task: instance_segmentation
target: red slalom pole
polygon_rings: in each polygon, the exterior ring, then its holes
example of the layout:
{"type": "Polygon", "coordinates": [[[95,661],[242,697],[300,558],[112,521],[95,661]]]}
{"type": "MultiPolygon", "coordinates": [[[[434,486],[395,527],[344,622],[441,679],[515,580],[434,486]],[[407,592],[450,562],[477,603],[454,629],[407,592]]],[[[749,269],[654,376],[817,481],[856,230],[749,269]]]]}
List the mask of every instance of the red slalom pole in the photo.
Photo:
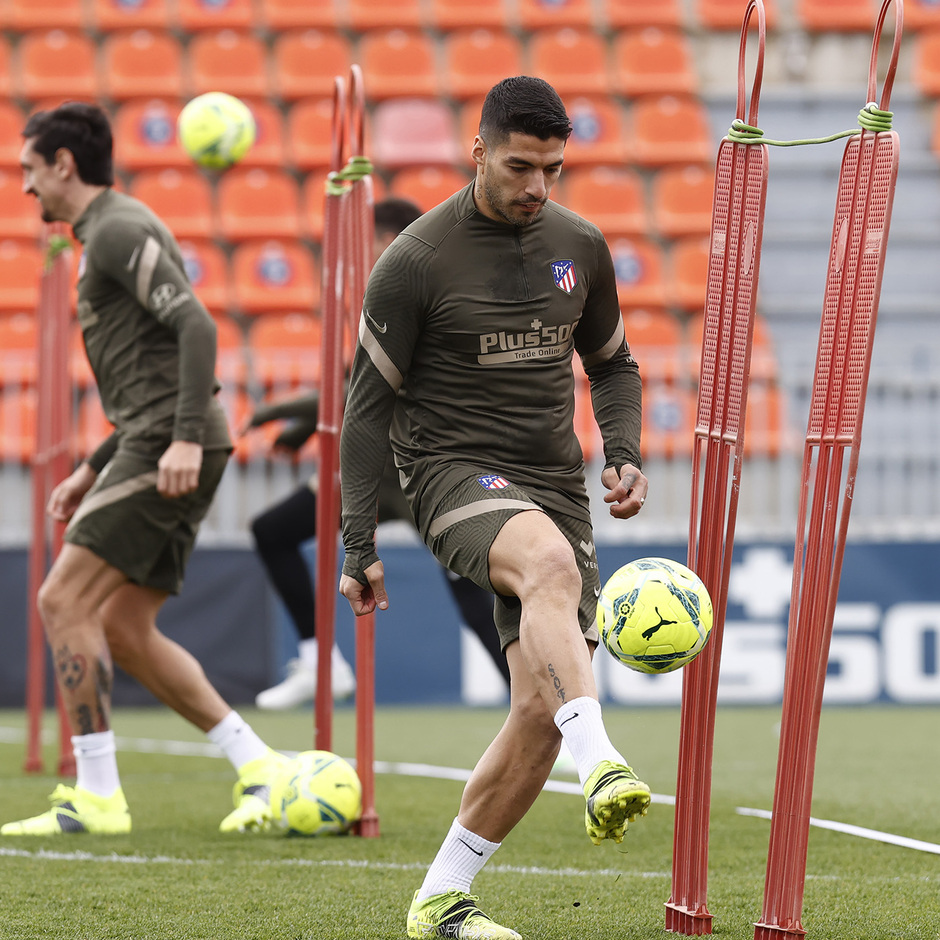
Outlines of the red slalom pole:
{"type": "Polygon", "coordinates": [[[321,280],[322,284],[321,384],[317,430],[319,443],[318,505],[316,525],[316,596],[315,623],[318,646],[318,665],[315,704],[315,748],[321,750],[332,751],[332,719],[333,713],[331,660],[334,641],[337,594],[337,534],[340,524],[339,489],[339,442],[343,405],[343,371],[344,283],[342,259],[344,239],[343,222],[343,206],[346,199],[346,187],[336,176],[342,168],[346,121],[346,92],[342,78],[334,79],[331,173],[326,186],[321,280]]]}
{"type": "MultiPolygon", "coordinates": [[[[899,155],[898,135],[892,130],[864,129],[847,143],[841,168],[811,404],[804,451],[791,600],[781,729],[762,915],[755,925],[754,940],[802,937],[806,932],[801,923],[807,859],[814,769],[828,656],[858,462],[862,423],[899,155]]],[[[896,70],[903,27],[903,3],[896,0],[893,49],[879,108],[886,115],[896,70]]],[[[890,0],[884,0],[875,30],[871,54],[868,93],[869,110],[876,94],[878,48],[890,0]]]]}
{"type": "MultiPolygon", "coordinates": [[[[671,896],[666,903],[665,929],[687,935],[711,934],[712,914],[706,909],[711,775],[720,658],[742,465],[746,405],[767,180],[767,147],[763,144],[745,144],[726,139],[720,145],[717,160],[698,404],[692,459],[692,488],[688,564],[703,580],[713,600],[714,622],[709,642],[699,656],[684,668],[677,783],[671,896]]],[[[749,0],[742,26],[738,67],[737,121],[745,118],[745,55],[750,18],[756,13],[758,37],[757,61],[748,114],[749,125],[756,126],[763,65],[766,24],[762,0],[749,0]]]]}
{"type": "MultiPolygon", "coordinates": [[[[367,281],[372,265],[374,222],[371,166],[364,155],[365,94],[361,69],[354,63],[350,73],[349,117],[350,169],[354,174],[348,203],[350,237],[348,241],[350,333],[353,349],[367,281]]],[[[374,740],[375,682],[375,614],[371,613],[356,619],[356,769],[362,785],[362,813],[355,829],[360,836],[372,838],[379,836],[379,820],[375,804],[374,740]]]]}

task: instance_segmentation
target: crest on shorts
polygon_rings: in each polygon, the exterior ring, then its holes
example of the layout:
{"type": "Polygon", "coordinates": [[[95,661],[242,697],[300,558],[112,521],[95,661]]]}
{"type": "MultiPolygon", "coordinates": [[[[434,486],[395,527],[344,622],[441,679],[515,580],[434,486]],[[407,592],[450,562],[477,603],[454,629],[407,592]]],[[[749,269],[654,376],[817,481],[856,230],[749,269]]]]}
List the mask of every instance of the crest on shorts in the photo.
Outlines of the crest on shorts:
{"type": "Polygon", "coordinates": [[[570,294],[578,282],[577,276],[573,260],[560,260],[551,262],[551,267],[553,279],[556,287],[570,294]]]}
{"type": "Polygon", "coordinates": [[[486,489],[491,490],[503,489],[511,484],[504,477],[497,475],[486,475],[478,478],[478,482],[486,489]]]}

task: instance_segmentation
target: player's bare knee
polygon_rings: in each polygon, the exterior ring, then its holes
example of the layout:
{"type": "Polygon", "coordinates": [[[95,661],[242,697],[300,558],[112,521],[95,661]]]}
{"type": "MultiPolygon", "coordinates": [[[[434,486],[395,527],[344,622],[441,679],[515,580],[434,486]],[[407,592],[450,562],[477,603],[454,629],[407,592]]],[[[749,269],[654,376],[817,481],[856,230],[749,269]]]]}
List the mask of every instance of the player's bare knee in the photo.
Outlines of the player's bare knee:
{"type": "Polygon", "coordinates": [[[531,590],[540,592],[549,591],[553,593],[564,592],[579,596],[581,592],[581,576],[578,570],[574,554],[569,544],[561,539],[546,546],[539,554],[538,563],[533,565],[527,576],[531,590]]]}
{"type": "Polygon", "coordinates": [[[62,630],[71,619],[70,614],[73,608],[70,600],[69,593],[61,581],[52,577],[47,577],[41,585],[37,593],[37,605],[47,636],[51,637],[62,630]]]}

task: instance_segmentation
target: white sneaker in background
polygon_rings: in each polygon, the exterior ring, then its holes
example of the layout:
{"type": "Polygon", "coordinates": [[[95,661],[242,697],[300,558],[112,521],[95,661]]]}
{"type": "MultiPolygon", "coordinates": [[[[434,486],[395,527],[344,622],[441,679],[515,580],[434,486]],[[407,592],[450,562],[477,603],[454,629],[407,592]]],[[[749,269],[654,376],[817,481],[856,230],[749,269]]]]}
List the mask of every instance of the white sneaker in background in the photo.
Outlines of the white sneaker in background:
{"type": "Polygon", "coordinates": [[[283,710],[293,708],[305,703],[313,701],[316,689],[316,671],[311,669],[299,659],[288,660],[286,678],[278,684],[258,694],[255,701],[257,707],[270,710],[283,710]]]}

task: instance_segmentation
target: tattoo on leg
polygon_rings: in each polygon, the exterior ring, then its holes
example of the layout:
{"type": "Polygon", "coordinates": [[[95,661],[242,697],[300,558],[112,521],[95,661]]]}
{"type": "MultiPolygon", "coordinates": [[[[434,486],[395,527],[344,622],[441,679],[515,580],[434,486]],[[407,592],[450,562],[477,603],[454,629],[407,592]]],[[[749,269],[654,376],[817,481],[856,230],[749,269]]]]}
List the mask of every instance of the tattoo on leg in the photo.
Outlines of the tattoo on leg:
{"type": "Polygon", "coordinates": [[[85,677],[87,668],[85,658],[80,654],[72,654],[67,646],[64,646],[55,653],[55,662],[60,682],[64,688],[71,691],[78,687],[85,677]]]}
{"type": "Polygon", "coordinates": [[[553,685],[556,691],[556,695],[564,705],[566,699],[566,695],[560,679],[551,663],[548,663],[548,672],[553,681],[553,685]]]}
{"type": "Polygon", "coordinates": [[[98,730],[107,730],[109,726],[110,697],[113,685],[113,670],[109,661],[104,658],[99,658],[96,663],[96,708],[98,719],[98,730]]]}
{"type": "Polygon", "coordinates": [[[82,735],[94,733],[96,729],[93,722],[90,708],[87,705],[83,704],[76,707],[76,715],[78,726],[77,731],[79,735],[82,735]]]}

